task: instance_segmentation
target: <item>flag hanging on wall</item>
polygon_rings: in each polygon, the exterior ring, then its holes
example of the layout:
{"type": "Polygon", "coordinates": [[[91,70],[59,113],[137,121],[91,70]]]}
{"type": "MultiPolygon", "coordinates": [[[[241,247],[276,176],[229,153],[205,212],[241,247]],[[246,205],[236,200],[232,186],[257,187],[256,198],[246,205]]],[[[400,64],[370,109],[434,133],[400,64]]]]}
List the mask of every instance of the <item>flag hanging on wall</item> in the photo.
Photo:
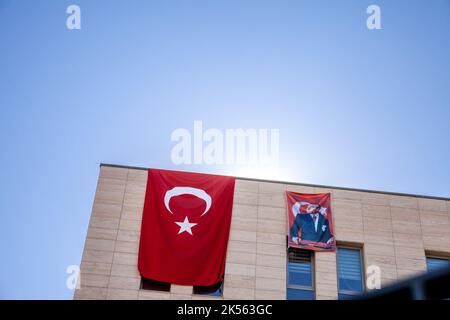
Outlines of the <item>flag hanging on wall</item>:
{"type": "Polygon", "coordinates": [[[333,221],[330,204],[330,193],[314,194],[303,194],[286,191],[286,197],[288,221],[288,246],[319,251],[334,251],[336,247],[335,242],[333,225],[333,221]]]}
{"type": "Polygon", "coordinates": [[[235,181],[234,177],[165,170],[149,169],[142,221],[138,260],[138,268],[142,277],[154,280],[176,284],[196,286],[208,286],[216,284],[223,280],[226,254],[230,228],[235,181]]]}

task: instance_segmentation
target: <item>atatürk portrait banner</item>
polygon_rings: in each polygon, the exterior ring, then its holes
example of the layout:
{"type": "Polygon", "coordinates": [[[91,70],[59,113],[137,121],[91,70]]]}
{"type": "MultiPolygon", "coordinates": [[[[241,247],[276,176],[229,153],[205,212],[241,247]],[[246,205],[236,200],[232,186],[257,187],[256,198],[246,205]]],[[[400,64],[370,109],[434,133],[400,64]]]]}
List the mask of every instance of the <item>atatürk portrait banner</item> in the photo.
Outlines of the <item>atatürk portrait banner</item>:
{"type": "Polygon", "coordinates": [[[336,247],[335,242],[332,213],[331,208],[330,193],[312,194],[307,194],[297,193],[286,191],[288,223],[288,246],[305,249],[320,251],[334,251],[336,247]]]}

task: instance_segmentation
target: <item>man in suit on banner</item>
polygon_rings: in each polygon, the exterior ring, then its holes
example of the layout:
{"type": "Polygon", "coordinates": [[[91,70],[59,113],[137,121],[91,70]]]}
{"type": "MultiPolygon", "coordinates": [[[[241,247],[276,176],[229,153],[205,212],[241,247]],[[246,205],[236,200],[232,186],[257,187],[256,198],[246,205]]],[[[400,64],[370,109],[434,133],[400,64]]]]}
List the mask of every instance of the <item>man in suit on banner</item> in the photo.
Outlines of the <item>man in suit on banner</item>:
{"type": "Polygon", "coordinates": [[[324,213],[326,209],[317,204],[303,203],[296,202],[292,209],[297,211],[296,217],[291,228],[292,241],[298,244],[300,240],[304,240],[316,242],[328,243],[333,240],[330,232],[330,228],[328,220],[324,218],[324,213]],[[301,213],[300,208],[302,204],[306,206],[306,213],[301,213]],[[298,236],[301,229],[301,237],[298,236]]]}
{"type": "Polygon", "coordinates": [[[330,198],[329,194],[298,194],[291,192],[287,192],[289,223],[288,234],[289,232],[289,246],[315,250],[335,250],[335,245],[333,227],[330,207],[330,198]]]}

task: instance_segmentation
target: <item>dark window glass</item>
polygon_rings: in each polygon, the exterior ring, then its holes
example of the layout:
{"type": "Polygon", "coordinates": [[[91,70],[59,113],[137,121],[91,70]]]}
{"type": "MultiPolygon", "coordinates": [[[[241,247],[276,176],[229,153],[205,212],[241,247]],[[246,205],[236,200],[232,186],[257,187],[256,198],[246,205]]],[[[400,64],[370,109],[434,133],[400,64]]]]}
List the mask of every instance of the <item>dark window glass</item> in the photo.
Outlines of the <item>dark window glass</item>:
{"type": "Polygon", "coordinates": [[[337,250],[338,285],[338,290],[339,296],[345,297],[347,295],[353,295],[361,293],[363,290],[363,278],[361,260],[361,252],[359,249],[339,248],[337,250]]]}
{"type": "Polygon", "coordinates": [[[306,290],[298,289],[287,288],[287,299],[290,300],[314,300],[314,291],[310,290],[306,290]]]}
{"type": "Polygon", "coordinates": [[[157,281],[141,277],[141,289],[148,290],[165,291],[170,292],[170,288],[171,284],[169,283],[157,281]]]}
{"type": "Polygon", "coordinates": [[[288,248],[287,283],[287,299],[314,300],[313,272],[312,255],[310,251],[293,248],[288,248]]]}
{"type": "Polygon", "coordinates": [[[220,283],[210,286],[194,286],[193,291],[194,294],[200,294],[214,296],[222,296],[223,294],[223,282],[218,282],[220,283]]]}
{"type": "Polygon", "coordinates": [[[450,262],[448,259],[438,258],[434,258],[428,257],[426,258],[427,266],[427,270],[429,271],[433,271],[450,266],[450,262]]]}
{"type": "Polygon", "coordinates": [[[341,300],[350,300],[355,298],[355,295],[354,295],[339,293],[338,295],[338,299],[341,300]]]}
{"type": "Polygon", "coordinates": [[[304,257],[294,260],[290,260],[288,266],[288,270],[289,284],[296,285],[312,287],[312,267],[310,257],[304,257]]]}

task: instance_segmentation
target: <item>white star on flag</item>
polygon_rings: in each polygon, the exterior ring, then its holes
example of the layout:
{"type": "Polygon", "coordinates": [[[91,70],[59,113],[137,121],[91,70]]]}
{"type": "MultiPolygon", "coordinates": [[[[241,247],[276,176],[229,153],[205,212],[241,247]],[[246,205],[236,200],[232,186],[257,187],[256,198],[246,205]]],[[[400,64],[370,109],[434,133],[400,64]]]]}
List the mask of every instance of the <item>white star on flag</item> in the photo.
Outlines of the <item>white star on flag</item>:
{"type": "Polygon", "coordinates": [[[186,216],[183,222],[175,222],[179,227],[180,225],[180,229],[178,233],[179,234],[181,234],[183,232],[187,232],[193,236],[191,228],[198,224],[196,223],[190,223],[187,216],[186,216]]]}

